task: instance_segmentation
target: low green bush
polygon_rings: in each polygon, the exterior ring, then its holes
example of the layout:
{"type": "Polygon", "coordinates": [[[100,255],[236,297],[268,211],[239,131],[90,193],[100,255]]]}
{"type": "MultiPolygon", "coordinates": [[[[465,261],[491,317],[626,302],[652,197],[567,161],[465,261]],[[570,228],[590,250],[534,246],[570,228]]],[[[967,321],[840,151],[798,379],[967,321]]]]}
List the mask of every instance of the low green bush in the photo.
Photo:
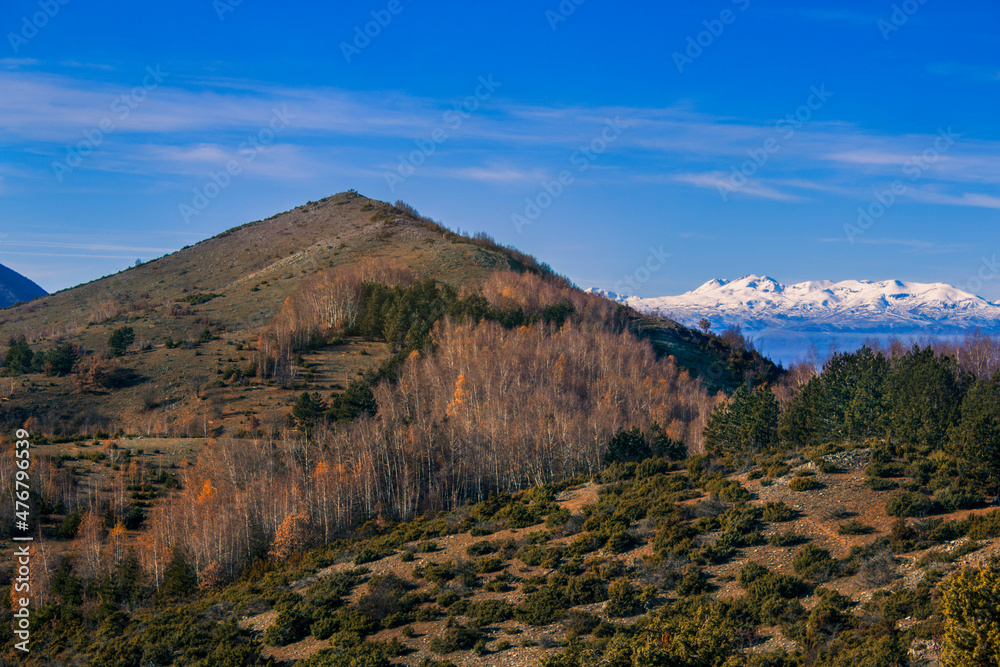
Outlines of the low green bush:
{"type": "Polygon", "coordinates": [[[767,469],[767,478],[774,479],[787,475],[791,469],[786,463],[777,463],[770,465],[767,469]]]}
{"type": "Polygon", "coordinates": [[[796,511],[782,501],[772,502],[774,501],[765,504],[761,509],[761,518],[765,521],[771,523],[787,522],[794,519],[796,515],[796,511]]]}
{"type": "Polygon", "coordinates": [[[486,574],[499,571],[503,566],[503,562],[500,558],[494,557],[484,557],[476,560],[474,564],[475,568],[477,574],[486,574]]]}
{"type": "Polygon", "coordinates": [[[741,503],[749,501],[752,497],[750,492],[739,484],[739,482],[722,478],[716,478],[705,483],[703,488],[710,494],[719,498],[724,501],[734,503],[741,503]]]}
{"type": "Polygon", "coordinates": [[[865,472],[869,477],[882,478],[896,478],[903,477],[906,471],[906,465],[900,462],[890,461],[874,461],[866,467],[865,472]]]}
{"type": "Polygon", "coordinates": [[[613,553],[622,553],[629,550],[635,546],[636,540],[631,534],[624,530],[618,530],[609,537],[604,548],[613,553]]]}
{"type": "Polygon", "coordinates": [[[280,647],[302,639],[309,632],[311,619],[300,611],[297,605],[280,611],[273,624],[265,631],[263,639],[265,644],[280,647]]]}
{"type": "Polygon", "coordinates": [[[687,569],[676,589],[677,594],[683,597],[698,595],[707,591],[710,589],[710,581],[708,575],[700,568],[692,564],[687,569]]]}
{"type": "Polygon", "coordinates": [[[815,490],[823,487],[823,484],[817,480],[811,477],[796,477],[789,482],[789,489],[792,491],[801,492],[815,490]]]}
{"type": "Polygon", "coordinates": [[[528,625],[539,626],[549,625],[563,618],[566,613],[566,596],[559,588],[551,586],[545,586],[530,594],[516,607],[515,616],[517,620],[528,625]]]}
{"type": "Polygon", "coordinates": [[[487,600],[470,605],[466,615],[473,619],[481,626],[496,624],[509,620],[514,617],[514,607],[502,600],[487,600]]]}
{"type": "Polygon", "coordinates": [[[551,530],[562,528],[571,517],[571,513],[569,510],[560,508],[549,513],[546,519],[545,526],[551,530]]]}
{"type": "Polygon", "coordinates": [[[589,634],[595,630],[601,623],[600,618],[593,614],[578,610],[571,610],[568,614],[565,623],[569,637],[577,637],[589,634]]]}
{"type": "Polygon", "coordinates": [[[874,530],[872,527],[855,519],[850,521],[840,524],[838,530],[839,534],[844,535],[865,535],[870,533],[874,530]]]}
{"type": "Polygon", "coordinates": [[[875,477],[871,477],[866,480],[866,485],[871,489],[875,491],[880,491],[893,490],[898,488],[898,483],[892,480],[875,477]]]}
{"type": "Polygon", "coordinates": [[[497,546],[489,540],[484,540],[471,544],[466,547],[466,553],[471,557],[483,556],[497,551],[497,546]]]}
{"type": "Polygon", "coordinates": [[[797,545],[803,541],[803,537],[794,531],[787,531],[785,532],[777,532],[770,535],[767,539],[769,545],[779,547],[784,547],[797,545]]]}
{"type": "Polygon", "coordinates": [[[886,503],[885,509],[887,514],[894,517],[921,517],[926,516],[936,511],[937,507],[936,503],[930,498],[921,493],[909,491],[900,493],[891,497],[886,503]]]}
{"type": "Polygon", "coordinates": [[[605,611],[609,617],[626,617],[638,613],[642,608],[638,588],[627,578],[623,577],[611,582],[608,588],[608,599],[605,611]]]}
{"type": "Polygon", "coordinates": [[[483,637],[481,633],[457,623],[450,623],[442,633],[430,639],[429,646],[431,651],[440,654],[447,654],[455,651],[472,649],[483,637]]]}
{"type": "Polygon", "coordinates": [[[836,568],[836,560],[832,558],[830,551],[811,545],[807,545],[797,552],[792,560],[792,565],[795,572],[805,578],[820,581],[824,581],[829,578],[836,568]]]}
{"type": "Polygon", "coordinates": [[[952,485],[948,487],[940,489],[935,492],[933,499],[937,503],[943,508],[950,511],[972,509],[982,504],[983,499],[981,494],[973,490],[952,485]]]}

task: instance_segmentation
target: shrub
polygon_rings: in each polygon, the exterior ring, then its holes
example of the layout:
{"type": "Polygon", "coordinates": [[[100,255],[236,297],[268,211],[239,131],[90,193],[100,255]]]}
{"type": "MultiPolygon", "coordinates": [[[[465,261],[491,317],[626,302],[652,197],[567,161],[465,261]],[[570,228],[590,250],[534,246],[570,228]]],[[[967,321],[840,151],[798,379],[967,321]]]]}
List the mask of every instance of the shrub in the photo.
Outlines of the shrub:
{"type": "Polygon", "coordinates": [[[310,622],[309,617],[302,613],[297,605],[286,608],[280,612],[271,626],[266,631],[263,638],[265,643],[272,646],[284,646],[302,638],[308,633],[310,622]]]}
{"type": "Polygon", "coordinates": [[[670,465],[666,460],[656,457],[648,458],[638,464],[636,468],[635,475],[637,479],[641,480],[650,478],[659,474],[663,474],[670,471],[670,465]]]}
{"type": "Polygon", "coordinates": [[[459,601],[460,597],[458,594],[452,591],[447,591],[440,594],[436,599],[436,603],[441,607],[446,609],[455,603],[459,601]]]}
{"type": "Polygon", "coordinates": [[[362,544],[358,549],[352,562],[356,565],[361,565],[380,560],[393,553],[393,550],[386,551],[376,546],[368,544],[362,544]]]}
{"type": "Polygon", "coordinates": [[[1000,562],[995,561],[983,569],[963,569],[950,577],[942,587],[942,607],[945,622],[944,645],[945,665],[997,664],[1000,654],[995,640],[1000,633],[1000,562]]]}
{"type": "Polygon", "coordinates": [[[866,483],[869,488],[875,491],[893,490],[898,488],[898,483],[892,480],[874,477],[866,479],[866,483]]]}
{"type": "Polygon", "coordinates": [[[699,594],[705,592],[710,588],[709,577],[702,569],[692,564],[688,568],[676,589],[678,594],[684,597],[699,594]]]}
{"type": "Polygon", "coordinates": [[[871,533],[873,528],[855,519],[839,525],[838,532],[842,535],[865,535],[871,533]]]}
{"type": "Polygon", "coordinates": [[[767,467],[767,477],[773,479],[782,477],[788,474],[791,467],[784,463],[777,463],[767,467]]]}
{"type": "Polygon", "coordinates": [[[866,467],[865,472],[869,477],[886,478],[896,478],[904,476],[905,470],[905,465],[899,462],[887,461],[881,461],[875,460],[866,467]]]}
{"type": "Polygon", "coordinates": [[[497,551],[497,546],[488,540],[473,543],[466,547],[466,553],[471,557],[483,556],[497,551]]]}
{"type": "Polygon", "coordinates": [[[480,625],[484,626],[503,622],[511,619],[514,615],[514,608],[509,604],[502,600],[489,600],[472,604],[466,615],[474,619],[480,625]]]}
{"type": "Polygon", "coordinates": [[[795,598],[807,594],[808,588],[801,579],[792,576],[772,573],[763,566],[750,562],[741,569],[737,578],[738,583],[747,591],[744,600],[747,604],[749,613],[762,623],[772,624],[787,620],[791,617],[802,613],[801,604],[795,598]]]}
{"type": "Polygon", "coordinates": [[[608,589],[608,600],[605,610],[609,617],[623,617],[630,616],[640,611],[642,607],[639,597],[639,589],[628,579],[623,577],[617,579],[611,583],[608,589]]]}
{"type": "Polygon", "coordinates": [[[599,618],[593,614],[577,610],[571,610],[568,615],[566,621],[566,626],[569,636],[574,637],[590,634],[599,626],[601,622],[599,618]]]}
{"type": "Polygon", "coordinates": [[[215,298],[222,296],[221,294],[209,293],[194,293],[175,299],[175,301],[179,303],[187,303],[191,305],[198,305],[206,303],[215,298]]]}
{"type": "Polygon", "coordinates": [[[793,556],[792,564],[794,571],[802,577],[819,581],[825,581],[832,573],[837,563],[832,557],[829,551],[812,545],[807,545],[793,556]]]}
{"type": "Polygon", "coordinates": [[[111,356],[120,356],[124,355],[128,348],[135,340],[134,328],[127,326],[116,328],[109,337],[107,343],[109,351],[111,356]]]}
{"type": "Polygon", "coordinates": [[[896,559],[890,550],[884,549],[864,559],[859,568],[858,575],[861,581],[868,587],[885,586],[897,577],[896,559]]]}
{"type": "Polygon", "coordinates": [[[802,492],[822,488],[823,485],[817,480],[810,477],[796,477],[790,481],[789,488],[791,491],[802,492]]]}
{"type": "Polygon", "coordinates": [[[622,553],[632,548],[635,543],[635,539],[626,530],[620,530],[612,533],[605,545],[605,548],[612,553],[622,553]]]}
{"type": "Polygon", "coordinates": [[[995,510],[991,512],[968,517],[968,526],[967,533],[970,538],[978,540],[1000,537],[1000,510],[995,510]]]}
{"type": "Polygon", "coordinates": [[[592,573],[570,577],[566,580],[563,587],[564,593],[570,606],[590,604],[606,600],[608,596],[604,581],[600,576],[592,573]]]}
{"type": "Polygon", "coordinates": [[[722,478],[717,478],[706,483],[704,487],[707,492],[727,502],[736,503],[748,502],[751,498],[751,493],[734,480],[729,480],[722,478]]]}
{"type": "Polygon", "coordinates": [[[383,622],[390,617],[398,615],[407,611],[403,602],[405,593],[410,584],[394,574],[387,574],[372,577],[368,583],[368,593],[362,596],[358,601],[358,608],[368,616],[378,621],[383,622]]]}
{"type": "Polygon", "coordinates": [[[837,465],[832,462],[822,458],[813,461],[819,471],[825,474],[832,474],[840,472],[840,470],[837,465]]]}
{"type": "Polygon", "coordinates": [[[887,501],[885,509],[888,516],[901,517],[923,517],[934,512],[936,508],[936,503],[931,499],[919,492],[902,492],[892,497],[887,501]]]}
{"type": "Polygon", "coordinates": [[[758,523],[756,508],[745,505],[734,507],[726,511],[720,518],[720,524],[724,532],[722,538],[726,538],[732,542],[733,546],[746,546],[752,544],[759,536],[754,533],[758,523]]]}
{"type": "Polygon", "coordinates": [[[344,608],[338,614],[340,627],[341,631],[356,633],[362,637],[378,630],[378,623],[368,615],[358,609],[348,608],[344,608]]]}
{"type": "Polygon", "coordinates": [[[552,586],[545,586],[527,596],[516,608],[515,615],[518,621],[531,625],[539,626],[551,624],[563,618],[566,612],[566,598],[562,591],[552,586]]]}
{"type": "Polygon", "coordinates": [[[506,519],[506,527],[513,529],[526,528],[540,523],[543,512],[541,508],[537,505],[528,506],[518,502],[512,502],[497,514],[497,518],[506,519]]]}
{"type": "Polygon", "coordinates": [[[66,515],[58,529],[59,536],[64,539],[72,539],[76,534],[79,527],[82,522],[83,515],[83,511],[79,509],[66,515]]]}
{"type": "Polygon", "coordinates": [[[569,510],[560,508],[549,513],[546,519],[545,526],[551,530],[562,528],[571,517],[571,513],[569,510]]]}
{"type": "Polygon", "coordinates": [[[449,622],[449,626],[440,634],[432,638],[429,645],[432,651],[439,654],[445,654],[460,650],[468,650],[474,647],[476,643],[482,639],[482,634],[458,623],[449,622]]]}
{"type": "Polygon", "coordinates": [[[487,557],[483,558],[480,558],[475,561],[475,569],[478,574],[485,574],[495,572],[499,570],[503,567],[503,562],[500,558],[492,557],[487,557]]]}
{"type": "Polygon", "coordinates": [[[793,531],[785,531],[787,532],[774,533],[768,537],[768,544],[772,546],[781,547],[793,546],[802,542],[804,538],[793,531]]]}
{"type": "Polygon", "coordinates": [[[796,512],[789,506],[783,502],[779,501],[775,502],[767,502],[762,509],[762,519],[767,522],[772,523],[784,522],[789,521],[795,518],[796,512]]]}
{"type": "Polygon", "coordinates": [[[982,496],[973,490],[959,487],[953,485],[939,490],[934,495],[934,501],[947,510],[957,510],[972,509],[978,506],[982,503],[982,496]]]}

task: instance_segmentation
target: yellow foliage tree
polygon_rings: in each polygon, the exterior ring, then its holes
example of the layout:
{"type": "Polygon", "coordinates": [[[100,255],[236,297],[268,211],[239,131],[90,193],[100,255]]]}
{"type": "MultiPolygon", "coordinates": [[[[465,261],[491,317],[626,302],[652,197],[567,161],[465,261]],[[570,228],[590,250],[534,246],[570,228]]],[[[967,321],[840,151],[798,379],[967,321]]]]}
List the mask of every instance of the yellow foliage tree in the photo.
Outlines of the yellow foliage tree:
{"type": "Polygon", "coordinates": [[[197,499],[197,503],[201,504],[210,499],[214,496],[215,492],[210,480],[206,480],[199,495],[197,499]]]}
{"type": "Polygon", "coordinates": [[[464,374],[460,374],[455,384],[455,388],[452,400],[446,408],[446,413],[449,417],[453,416],[464,401],[465,391],[464,387],[466,382],[464,374]]]}
{"type": "Polygon", "coordinates": [[[313,530],[307,514],[303,509],[295,513],[289,514],[278,527],[270,554],[274,558],[280,560],[286,559],[309,548],[312,544],[313,530]]]}
{"type": "Polygon", "coordinates": [[[120,520],[109,533],[105,553],[105,565],[110,568],[112,572],[116,571],[127,554],[127,530],[120,520]]]}

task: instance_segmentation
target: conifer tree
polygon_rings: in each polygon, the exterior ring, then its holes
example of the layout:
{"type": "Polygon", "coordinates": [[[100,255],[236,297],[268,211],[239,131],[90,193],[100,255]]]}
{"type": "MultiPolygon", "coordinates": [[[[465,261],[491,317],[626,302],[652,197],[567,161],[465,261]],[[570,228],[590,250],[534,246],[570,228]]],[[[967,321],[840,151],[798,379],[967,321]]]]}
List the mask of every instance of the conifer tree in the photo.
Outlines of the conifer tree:
{"type": "Polygon", "coordinates": [[[945,619],[945,630],[941,660],[942,667],[964,667],[972,665],[1000,665],[1000,561],[995,560],[987,567],[980,570],[965,569],[953,575],[943,588],[942,609],[945,619]]]}
{"type": "Polygon", "coordinates": [[[958,421],[949,434],[950,447],[961,475],[975,482],[981,490],[992,495],[1000,494],[1000,373],[990,380],[979,380],[974,383],[961,404],[958,421]]]}
{"type": "Polygon", "coordinates": [[[955,420],[962,396],[961,385],[957,366],[951,357],[936,357],[933,350],[929,347],[922,350],[915,346],[908,353],[893,360],[892,369],[887,379],[884,404],[889,434],[901,451],[925,454],[944,443],[948,429],[955,420]]]}
{"type": "Polygon", "coordinates": [[[777,443],[777,429],[779,410],[777,401],[768,386],[762,385],[754,389],[744,384],[738,388],[729,402],[719,405],[713,412],[705,431],[706,448],[714,455],[753,455],[770,450],[777,443]]]}

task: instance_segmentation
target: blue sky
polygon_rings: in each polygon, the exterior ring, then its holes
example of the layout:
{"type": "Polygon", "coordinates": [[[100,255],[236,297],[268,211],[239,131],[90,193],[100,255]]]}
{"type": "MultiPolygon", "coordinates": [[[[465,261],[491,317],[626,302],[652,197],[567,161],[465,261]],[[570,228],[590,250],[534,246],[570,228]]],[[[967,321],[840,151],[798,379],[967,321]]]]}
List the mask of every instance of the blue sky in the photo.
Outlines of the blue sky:
{"type": "Polygon", "coordinates": [[[778,0],[717,0],[694,3],[576,1],[453,3],[424,0],[285,4],[230,0],[182,0],[166,3],[7,0],[0,16],[0,261],[53,291],[105,275],[222,231],[352,187],[375,199],[402,200],[454,229],[481,231],[534,254],[583,287],[602,286],[645,296],[682,293],[712,279],[764,273],[787,283],[816,279],[895,279],[951,283],[1000,301],[1000,124],[1000,5],[984,1],[790,3],[778,0]]]}

